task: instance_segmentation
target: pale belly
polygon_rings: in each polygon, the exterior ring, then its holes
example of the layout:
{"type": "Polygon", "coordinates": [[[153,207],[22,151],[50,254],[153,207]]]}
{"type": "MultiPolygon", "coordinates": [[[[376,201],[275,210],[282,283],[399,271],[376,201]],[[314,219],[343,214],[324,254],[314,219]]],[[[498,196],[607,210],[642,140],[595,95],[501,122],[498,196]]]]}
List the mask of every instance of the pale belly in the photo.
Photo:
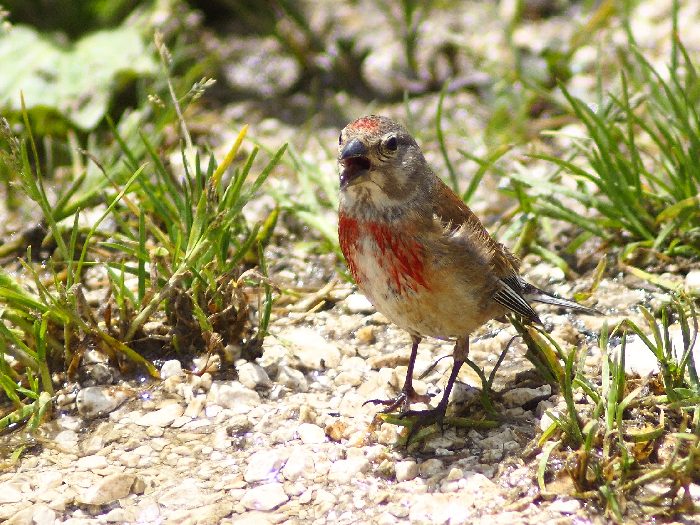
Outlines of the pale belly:
{"type": "Polygon", "coordinates": [[[398,326],[415,335],[449,339],[467,335],[490,319],[501,314],[501,308],[492,301],[485,300],[482,289],[460,278],[428,257],[424,261],[422,279],[417,279],[408,272],[396,271],[397,262],[391,251],[378,252],[374,243],[369,240],[360,244],[354,261],[359,275],[358,284],[360,289],[381,313],[398,326]]]}

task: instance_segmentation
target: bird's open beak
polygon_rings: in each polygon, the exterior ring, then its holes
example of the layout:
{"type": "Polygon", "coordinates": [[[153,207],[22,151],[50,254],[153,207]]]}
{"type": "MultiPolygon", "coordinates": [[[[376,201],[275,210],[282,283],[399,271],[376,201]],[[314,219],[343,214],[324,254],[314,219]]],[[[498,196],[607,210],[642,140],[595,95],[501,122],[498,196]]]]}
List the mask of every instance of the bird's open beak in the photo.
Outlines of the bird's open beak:
{"type": "Polygon", "coordinates": [[[368,157],[369,150],[365,144],[359,139],[354,139],[348,142],[340,153],[338,160],[342,166],[342,170],[340,174],[340,187],[343,189],[351,184],[361,176],[367,173],[371,167],[371,163],[368,157]]]}

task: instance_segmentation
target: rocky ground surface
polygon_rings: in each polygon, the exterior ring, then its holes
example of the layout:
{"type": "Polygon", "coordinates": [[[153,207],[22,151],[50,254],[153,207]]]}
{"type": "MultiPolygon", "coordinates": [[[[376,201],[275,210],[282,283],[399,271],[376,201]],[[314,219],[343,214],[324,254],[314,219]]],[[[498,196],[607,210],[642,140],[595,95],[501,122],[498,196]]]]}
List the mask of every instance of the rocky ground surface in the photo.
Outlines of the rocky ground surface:
{"type": "MultiPolygon", "coordinates": [[[[398,523],[602,523],[608,521],[595,507],[565,496],[549,500],[540,499],[535,476],[538,455],[528,447],[548,422],[546,412],[564,409],[562,399],[547,386],[523,378],[531,368],[521,343],[513,344],[496,380],[494,401],[504,419],[494,429],[447,429],[419,446],[407,448],[395,445],[401,428],[384,422],[372,425],[375,407],[362,405],[368,399],[392,396],[403,382],[409,349],[407,335],[389,324],[351,285],[337,284],[325,296],[335,306],[319,313],[289,312],[275,321],[257,362],[236,361],[237,380],[213,379],[221,373],[192,374],[188,370],[216,369],[218,360],[166,361],[161,366],[164,382],[90,387],[60,395],[65,413],[43,427],[33,446],[11,470],[0,474],[0,519],[12,524],[95,523],[398,523]]],[[[599,317],[565,315],[542,306],[543,319],[560,341],[586,349],[592,374],[600,362],[595,336],[603,320],[599,317]]],[[[643,290],[618,280],[603,280],[593,302],[609,314],[602,318],[612,324],[619,315],[634,315],[635,305],[665,300],[664,294],[643,290]]],[[[514,333],[511,327],[494,322],[481,329],[472,346],[471,357],[488,370],[514,333]]],[[[465,366],[451,404],[460,413],[478,412],[477,376],[465,366]]],[[[539,263],[528,268],[530,278],[566,296],[591,284],[582,278],[573,288],[555,269],[539,263]]],[[[452,361],[443,359],[415,385],[419,392],[439,393],[452,361]]],[[[428,340],[420,346],[417,368],[419,374],[452,349],[449,344],[428,340]]],[[[700,505],[700,485],[691,490],[700,505]]],[[[635,363],[645,357],[639,349],[635,363]]]]}

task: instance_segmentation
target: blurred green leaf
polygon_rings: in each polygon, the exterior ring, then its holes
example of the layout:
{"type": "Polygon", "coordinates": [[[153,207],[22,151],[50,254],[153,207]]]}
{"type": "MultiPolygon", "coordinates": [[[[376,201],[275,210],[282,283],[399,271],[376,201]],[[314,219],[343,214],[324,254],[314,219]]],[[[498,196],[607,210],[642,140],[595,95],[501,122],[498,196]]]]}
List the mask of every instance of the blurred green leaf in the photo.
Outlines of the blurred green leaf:
{"type": "Polygon", "coordinates": [[[81,129],[86,130],[94,128],[104,116],[115,84],[122,75],[135,76],[148,75],[156,72],[156,62],[146,48],[138,28],[130,26],[96,32],[81,39],[75,45],[65,48],[46,38],[33,29],[25,26],[14,26],[10,31],[0,36],[0,69],[3,73],[0,77],[0,109],[21,110],[20,92],[24,94],[28,110],[42,109],[56,112],[81,129]]]}

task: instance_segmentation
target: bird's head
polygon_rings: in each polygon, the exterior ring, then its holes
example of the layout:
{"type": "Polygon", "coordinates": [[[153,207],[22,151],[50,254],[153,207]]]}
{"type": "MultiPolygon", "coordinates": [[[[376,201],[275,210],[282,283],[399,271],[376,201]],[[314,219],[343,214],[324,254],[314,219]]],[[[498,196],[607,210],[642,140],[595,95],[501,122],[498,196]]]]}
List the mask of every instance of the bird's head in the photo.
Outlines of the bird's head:
{"type": "Polygon", "coordinates": [[[351,205],[360,203],[365,206],[383,209],[404,205],[415,198],[421,190],[428,190],[434,176],[429,168],[417,143],[404,127],[388,118],[380,116],[371,115],[357,119],[346,126],[340,134],[338,159],[340,178],[341,204],[351,205]]]}

